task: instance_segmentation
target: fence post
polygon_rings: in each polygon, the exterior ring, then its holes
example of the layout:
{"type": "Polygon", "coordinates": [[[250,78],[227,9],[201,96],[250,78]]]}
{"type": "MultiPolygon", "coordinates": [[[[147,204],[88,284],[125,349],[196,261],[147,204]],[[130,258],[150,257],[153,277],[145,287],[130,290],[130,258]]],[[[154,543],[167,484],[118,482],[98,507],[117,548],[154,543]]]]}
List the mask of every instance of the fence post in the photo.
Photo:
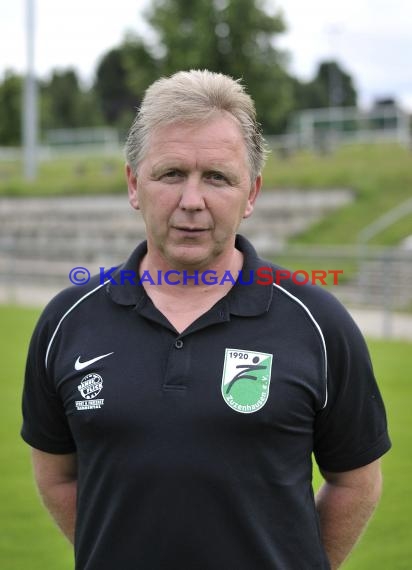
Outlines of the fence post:
{"type": "Polygon", "coordinates": [[[393,305],[392,268],[393,266],[391,262],[391,254],[385,252],[382,257],[382,296],[383,318],[382,323],[383,327],[382,332],[384,338],[389,339],[392,337],[393,329],[392,331],[393,318],[392,311],[393,305]]]}

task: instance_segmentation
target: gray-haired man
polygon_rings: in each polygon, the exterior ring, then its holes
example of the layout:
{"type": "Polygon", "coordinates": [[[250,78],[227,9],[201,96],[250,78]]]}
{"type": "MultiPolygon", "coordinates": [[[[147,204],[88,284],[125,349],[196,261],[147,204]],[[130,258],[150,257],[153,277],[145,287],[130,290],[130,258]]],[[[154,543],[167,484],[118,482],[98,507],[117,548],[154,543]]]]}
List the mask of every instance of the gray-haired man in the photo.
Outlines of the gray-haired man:
{"type": "Polygon", "coordinates": [[[126,147],[129,202],[142,213],[148,237],[103,284],[96,278],[85,287],[64,290],[47,306],[35,330],[29,352],[23,406],[24,413],[23,438],[32,446],[36,480],[46,505],[66,536],[75,543],[76,570],[221,570],[305,570],[337,568],[351,550],[372,513],[382,490],[379,457],[389,449],[385,413],[363,338],[344,308],[323,289],[286,280],[266,286],[237,279],[241,272],[255,276],[262,266],[275,272],[277,267],[260,259],[247,239],[236,234],[242,219],[251,215],[260,189],[265,148],[252,101],[240,84],[225,75],[193,70],[159,80],[149,88],[130,132],[126,147]],[[326,479],[315,499],[312,490],[312,453],[326,479]],[[155,279],[119,279],[134,274],[155,279]],[[213,284],[202,278],[213,273],[213,284]]]}

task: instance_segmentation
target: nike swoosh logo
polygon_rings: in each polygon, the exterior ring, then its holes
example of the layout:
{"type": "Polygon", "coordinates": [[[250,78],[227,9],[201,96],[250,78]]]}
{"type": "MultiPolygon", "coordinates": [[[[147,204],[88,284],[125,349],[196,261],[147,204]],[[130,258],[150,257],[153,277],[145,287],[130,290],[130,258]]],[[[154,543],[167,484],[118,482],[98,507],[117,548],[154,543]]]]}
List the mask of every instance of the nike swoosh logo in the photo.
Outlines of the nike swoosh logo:
{"type": "Polygon", "coordinates": [[[74,365],[75,370],[80,371],[94,363],[113,354],[115,352],[109,352],[111,353],[104,354],[87,361],[81,362],[80,359],[81,357],[79,356],[76,361],[74,365]]]}

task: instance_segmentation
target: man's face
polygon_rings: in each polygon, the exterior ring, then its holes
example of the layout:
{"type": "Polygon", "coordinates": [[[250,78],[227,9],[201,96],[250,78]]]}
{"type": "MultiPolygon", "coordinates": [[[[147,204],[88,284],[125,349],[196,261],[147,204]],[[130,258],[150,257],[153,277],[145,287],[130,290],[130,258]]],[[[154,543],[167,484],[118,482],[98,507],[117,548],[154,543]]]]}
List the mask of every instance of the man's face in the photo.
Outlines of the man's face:
{"type": "Polygon", "coordinates": [[[141,210],[146,226],[148,245],[148,254],[157,262],[176,269],[205,269],[218,260],[222,260],[233,251],[235,235],[242,218],[250,216],[261,182],[260,176],[251,183],[245,144],[239,127],[233,117],[227,114],[221,114],[206,123],[191,124],[178,123],[160,127],[152,133],[146,154],[139,166],[137,178],[127,166],[129,197],[132,207],[141,210]]]}

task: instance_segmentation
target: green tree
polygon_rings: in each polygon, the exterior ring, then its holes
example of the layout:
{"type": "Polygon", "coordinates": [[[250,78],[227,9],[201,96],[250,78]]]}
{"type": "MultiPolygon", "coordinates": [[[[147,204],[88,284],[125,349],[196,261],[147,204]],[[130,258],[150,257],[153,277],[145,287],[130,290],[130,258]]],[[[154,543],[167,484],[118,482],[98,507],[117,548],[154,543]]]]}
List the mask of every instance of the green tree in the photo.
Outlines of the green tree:
{"type": "Polygon", "coordinates": [[[274,45],[274,39],[285,29],[281,14],[270,15],[264,9],[262,0],[155,0],[146,15],[148,21],[154,30],[158,41],[153,47],[153,51],[157,56],[160,72],[166,76],[180,69],[204,68],[225,73],[243,79],[256,103],[257,111],[264,128],[268,132],[277,132],[284,127],[288,114],[293,107],[293,83],[287,73],[285,56],[274,45]]]}
{"type": "Polygon", "coordinates": [[[139,105],[146,89],[159,75],[161,71],[159,67],[159,62],[150,52],[148,48],[144,43],[142,39],[135,35],[128,34],[120,47],[122,54],[122,60],[126,74],[126,84],[131,93],[134,97],[134,102],[135,106],[139,105]]]}
{"type": "Polygon", "coordinates": [[[82,89],[77,75],[75,70],[68,69],[61,71],[53,71],[50,79],[41,83],[40,94],[41,92],[41,102],[40,123],[42,129],[90,127],[101,123],[101,117],[98,110],[98,106],[95,100],[93,92],[82,89]]]}
{"type": "Polygon", "coordinates": [[[94,87],[97,96],[106,122],[119,127],[127,127],[130,123],[140,102],[145,90],[157,75],[157,71],[155,61],[141,40],[136,37],[128,36],[120,46],[112,49],[105,54],[98,65],[94,87]]]}
{"type": "Polygon", "coordinates": [[[311,81],[307,83],[302,83],[295,79],[294,84],[296,105],[299,109],[318,108],[322,108],[331,106],[338,107],[356,106],[357,100],[357,93],[353,83],[352,77],[345,71],[340,66],[336,61],[324,61],[319,66],[315,78],[311,81]]]}
{"type": "Polygon", "coordinates": [[[21,118],[22,110],[23,82],[22,77],[11,71],[6,71],[3,82],[0,85],[0,145],[11,146],[21,144],[22,128],[22,122],[21,118]]]}

